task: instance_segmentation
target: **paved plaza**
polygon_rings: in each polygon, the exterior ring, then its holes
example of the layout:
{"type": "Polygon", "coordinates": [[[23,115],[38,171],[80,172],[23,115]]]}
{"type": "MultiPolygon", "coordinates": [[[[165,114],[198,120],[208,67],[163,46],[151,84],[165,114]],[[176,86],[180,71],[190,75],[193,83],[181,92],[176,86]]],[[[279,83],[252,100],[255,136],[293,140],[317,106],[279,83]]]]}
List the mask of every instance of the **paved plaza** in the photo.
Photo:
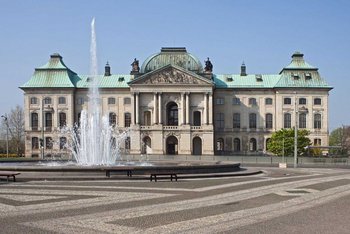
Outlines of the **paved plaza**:
{"type": "Polygon", "coordinates": [[[0,180],[0,207],[1,233],[349,233],[350,227],[350,171],[346,169],[313,169],[307,168],[289,169],[267,168],[252,168],[249,170],[261,170],[265,173],[256,175],[215,178],[181,179],[177,182],[170,182],[169,179],[156,182],[135,179],[126,180],[124,175],[105,179],[103,174],[90,173],[89,176],[77,176],[61,173],[42,175],[27,172],[20,175],[15,183],[0,180]]]}

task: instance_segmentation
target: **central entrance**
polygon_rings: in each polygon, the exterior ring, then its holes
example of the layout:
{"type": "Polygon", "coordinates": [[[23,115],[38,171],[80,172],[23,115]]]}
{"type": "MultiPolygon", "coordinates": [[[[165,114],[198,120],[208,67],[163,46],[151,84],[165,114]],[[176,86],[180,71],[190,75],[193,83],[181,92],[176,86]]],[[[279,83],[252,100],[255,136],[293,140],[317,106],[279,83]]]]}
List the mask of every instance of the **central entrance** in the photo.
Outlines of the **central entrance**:
{"type": "Polygon", "coordinates": [[[173,155],[178,154],[178,141],[176,137],[174,136],[169,136],[166,141],[166,153],[170,155],[173,155]]]}

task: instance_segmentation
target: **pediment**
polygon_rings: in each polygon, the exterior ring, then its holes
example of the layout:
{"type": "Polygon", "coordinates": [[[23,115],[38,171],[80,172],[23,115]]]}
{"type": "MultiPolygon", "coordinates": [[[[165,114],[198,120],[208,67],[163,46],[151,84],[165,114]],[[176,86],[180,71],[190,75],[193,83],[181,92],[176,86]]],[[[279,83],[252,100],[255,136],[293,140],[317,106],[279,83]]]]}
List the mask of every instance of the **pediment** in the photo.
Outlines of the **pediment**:
{"type": "Polygon", "coordinates": [[[213,85],[212,81],[195,73],[173,65],[169,65],[162,68],[145,74],[130,82],[129,85],[135,84],[156,85],[170,85],[175,84],[182,85],[213,85]]]}

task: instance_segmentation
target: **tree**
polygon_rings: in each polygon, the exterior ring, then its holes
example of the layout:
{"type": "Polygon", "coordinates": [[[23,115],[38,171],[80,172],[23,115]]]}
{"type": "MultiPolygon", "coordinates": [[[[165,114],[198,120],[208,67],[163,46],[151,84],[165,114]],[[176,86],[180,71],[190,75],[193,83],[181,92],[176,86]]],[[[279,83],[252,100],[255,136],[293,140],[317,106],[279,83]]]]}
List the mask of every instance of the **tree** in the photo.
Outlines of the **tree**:
{"type": "MultiPolygon", "coordinates": [[[[282,129],[272,134],[272,136],[269,141],[267,146],[269,151],[279,156],[283,156],[283,151],[285,156],[292,156],[294,153],[294,129],[290,128],[292,129],[282,129]]],[[[298,136],[297,143],[298,141],[297,148],[298,146],[297,151],[298,155],[305,153],[306,149],[306,147],[311,145],[311,141],[310,140],[307,136],[309,135],[309,131],[302,129],[303,130],[298,130],[298,136]]]]}
{"type": "Polygon", "coordinates": [[[24,127],[24,113],[23,108],[18,105],[13,109],[12,108],[10,113],[7,117],[7,122],[9,130],[9,139],[11,147],[11,151],[16,152],[17,156],[22,156],[22,155],[24,151],[24,136],[25,132],[24,127]]]}
{"type": "MultiPolygon", "coordinates": [[[[341,148],[341,153],[343,154],[347,154],[348,151],[349,153],[350,147],[350,127],[348,126],[345,126],[337,128],[331,132],[329,139],[329,145],[332,146],[340,146],[341,148]]],[[[335,154],[339,153],[339,150],[337,150],[331,149],[331,154],[335,154]]]]}

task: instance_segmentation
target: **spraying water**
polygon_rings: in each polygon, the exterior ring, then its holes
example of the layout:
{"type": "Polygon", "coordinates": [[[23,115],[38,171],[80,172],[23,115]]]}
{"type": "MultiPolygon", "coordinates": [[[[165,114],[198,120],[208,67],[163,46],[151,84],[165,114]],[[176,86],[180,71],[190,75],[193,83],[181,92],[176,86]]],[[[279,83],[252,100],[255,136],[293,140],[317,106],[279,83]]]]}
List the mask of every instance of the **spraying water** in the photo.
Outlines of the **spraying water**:
{"type": "Polygon", "coordinates": [[[69,148],[71,149],[73,156],[79,165],[113,165],[120,156],[120,146],[122,141],[127,137],[128,133],[124,131],[119,131],[117,126],[110,126],[108,116],[101,117],[102,110],[101,109],[101,101],[99,93],[99,84],[98,73],[96,40],[95,25],[95,19],[93,18],[91,25],[91,41],[90,54],[91,58],[90,65],[90,75],[89,79],[91,80],[89,89],[87,110],[84,109],[81,113],[80,124],[69,130],[66,129],[66,132],[70,132],[72,144],[69,148]]]}

